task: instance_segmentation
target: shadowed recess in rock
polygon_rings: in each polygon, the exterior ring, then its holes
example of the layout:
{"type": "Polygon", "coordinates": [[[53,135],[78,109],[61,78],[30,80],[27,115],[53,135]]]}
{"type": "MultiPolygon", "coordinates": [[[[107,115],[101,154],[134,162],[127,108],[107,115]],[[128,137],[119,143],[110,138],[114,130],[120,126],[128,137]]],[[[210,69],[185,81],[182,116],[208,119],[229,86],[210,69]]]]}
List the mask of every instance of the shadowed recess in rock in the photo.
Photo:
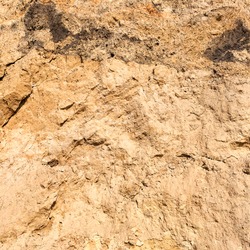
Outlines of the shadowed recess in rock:
{"type": "Polygon", "coordinates": [[[167,56],[167,50],[162,42],[160,42],[159,38],[150,38],[140,39],[139,37],[131,36],[109,28],[99,24],[90,17],[82,21],[81,31],[75,34],[65,27],[63,21],[63,13],[59,13],[56,9],[56,5],[52,2],[45,4],[34,2],[27,11],[24,20],[29,47],[43,48],[44,44],[42,40],[34,39],[34,31],[45,30],[50,30],[53,42],[57,44],[55,49],[51,52],[58,54],[76,54],[80,55],[82,59],[86,59],[90,58],[96,60],[101,60],[103,56],[103,52],[109,57],[115,57],[124,61],[134,61],[138,63],[147,64],[154,62],[159,62],[164,64],[164,60],[167,56]],[[65,44],[65,38],[70,37],[69,41],[65,44]],[[65,45],[60,44],[63,40],[65,45]]]}
{"type": "Polygon", "coordinates": [[[32,32],[38,30],[49,29],[52,35],[53,39],[55,43],[59,42],[65,39],[70,34],[69,30],[65,27],[62,21],[62,14],[57,13],[55,6],[51,1],[49,4],[43,4],[36,2],[31,5],[25,16],[24,21],[26,28],[29,32],[32,32]]]}
{"type": "Polygon", "coordinates": [[[241,51],[246,50],[250,53],[250,30],[244,26],[244,24],[241,20],[237,20],[236,22],[236,26],[234,29],[225,31],[222,35],[214,39],[204,53],[205,56],[212,61],[217,62],[222,61],[229,62],[233,62],[237,61],[233,53],[233,51],[241,51]]]}

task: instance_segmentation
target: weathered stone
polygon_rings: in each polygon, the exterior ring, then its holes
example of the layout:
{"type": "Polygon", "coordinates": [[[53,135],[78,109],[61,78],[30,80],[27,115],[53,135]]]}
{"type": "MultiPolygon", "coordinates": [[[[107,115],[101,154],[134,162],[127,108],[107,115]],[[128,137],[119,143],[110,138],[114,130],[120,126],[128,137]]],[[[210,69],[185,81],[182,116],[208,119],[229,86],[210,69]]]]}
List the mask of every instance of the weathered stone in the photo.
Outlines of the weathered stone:
{"type": "Polygon", "coordinates": [[[250,106],[250,41],[249,0],[193,1],[152,0],[138,1],[89,0],[83,1],[43,0],[5,1],[0,2],[0,215],[0,249],[6,250],[27,249],[83,249],[87,250],[124,249],[144,250],[155,249],[173,250],[182,249],[248,249],[250,242],[249,236],[250,218],[249,190],[250,106]]]}

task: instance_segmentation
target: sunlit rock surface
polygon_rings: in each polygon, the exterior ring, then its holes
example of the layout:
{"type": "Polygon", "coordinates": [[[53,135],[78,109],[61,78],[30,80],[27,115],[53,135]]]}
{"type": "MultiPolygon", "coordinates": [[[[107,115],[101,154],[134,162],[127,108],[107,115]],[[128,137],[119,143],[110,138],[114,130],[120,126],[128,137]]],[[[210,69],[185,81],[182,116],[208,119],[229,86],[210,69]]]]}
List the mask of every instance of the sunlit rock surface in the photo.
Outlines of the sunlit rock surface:
{"type": "Polygon", "coordinates": [[[250,199],[249,195],[250,171],[250,13],[250,0],[188,1],[184,0],[120,1],[107,0],[33,1],[2,0],[0,4],[0,217],[0,250],[43,250],[66,249],[103,250],[150,250],[193,250],[246,250],[250,248],[250,199]]]}

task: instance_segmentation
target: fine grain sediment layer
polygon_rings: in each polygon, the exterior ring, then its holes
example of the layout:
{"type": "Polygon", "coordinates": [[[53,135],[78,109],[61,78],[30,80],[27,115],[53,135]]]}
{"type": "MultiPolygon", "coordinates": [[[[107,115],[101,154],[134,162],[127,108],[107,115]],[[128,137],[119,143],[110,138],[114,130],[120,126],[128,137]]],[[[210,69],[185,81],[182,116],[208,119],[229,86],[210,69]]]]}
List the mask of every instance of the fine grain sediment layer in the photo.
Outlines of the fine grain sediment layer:
{"type": "Polygon", "coordinates": [[[204,1],[166,0],[138,1],[88,0],[84,1],[42,0],[1,0],[0,5],[0,215],[0,249],[7,250],[28,249],[47,250],[51,249],[120,250],[132,249],[137,250],[161,249],[168,250],[203,249],[226,250],[246,250],[250,248],[250,205],[249,200],[250,150],[250,41],[249,0],[224,0],[204,1]]]}

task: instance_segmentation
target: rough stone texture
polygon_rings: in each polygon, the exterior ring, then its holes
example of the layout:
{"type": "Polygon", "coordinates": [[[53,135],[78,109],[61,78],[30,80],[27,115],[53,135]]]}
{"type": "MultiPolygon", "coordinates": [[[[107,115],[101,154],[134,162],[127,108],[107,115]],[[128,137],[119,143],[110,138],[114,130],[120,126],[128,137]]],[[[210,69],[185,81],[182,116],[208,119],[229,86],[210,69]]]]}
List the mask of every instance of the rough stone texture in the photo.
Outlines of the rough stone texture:
{"type": "Polygon", "coordinates": [[[249,201],[250,155],[250,41],[249,0],[215,0],[211,1],[177,0],[128,1],[99,0],[55,1],[2,0],[0,6],[0,220],[0,249],[6,250],[31,249],[83,249],[87,250],[116,249],[146,250],[151,249],[178,250],[182,249],[245,250],[250,249],[250,205],[249,201]]]}

